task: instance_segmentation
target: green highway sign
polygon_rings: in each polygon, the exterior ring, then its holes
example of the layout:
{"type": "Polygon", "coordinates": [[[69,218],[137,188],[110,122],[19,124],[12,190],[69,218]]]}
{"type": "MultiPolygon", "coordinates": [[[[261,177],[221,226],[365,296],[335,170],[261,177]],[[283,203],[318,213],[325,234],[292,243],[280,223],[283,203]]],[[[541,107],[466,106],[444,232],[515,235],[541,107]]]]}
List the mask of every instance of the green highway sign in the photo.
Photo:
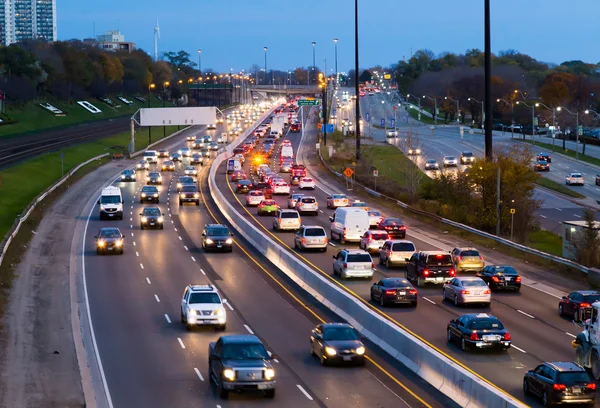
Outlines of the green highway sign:
{"type": "Polygon", "coordinates": [[[298,100],[298,106],[315,106],[320,105],[320,100],[316,99],[309,100],[307,99],[300,99],[302,100],[298,100]]]}

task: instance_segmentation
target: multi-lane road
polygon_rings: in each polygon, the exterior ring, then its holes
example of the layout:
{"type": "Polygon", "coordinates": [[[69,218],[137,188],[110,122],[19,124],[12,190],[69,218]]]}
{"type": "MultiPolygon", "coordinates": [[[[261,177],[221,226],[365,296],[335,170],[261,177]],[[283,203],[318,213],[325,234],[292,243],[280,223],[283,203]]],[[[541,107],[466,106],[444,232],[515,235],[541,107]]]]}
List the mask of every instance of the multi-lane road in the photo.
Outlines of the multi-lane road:
{"type": "MultiPolygon", "coordinates": [[[[248,221],[272,236],[283,246],[310,265],[318,272],[392,321],[411,331],[444,353],[480,375],[496,386],[519,398],[523,398],[522,381],[524,372],[544,361],[569,361],[573,359],[573,350],[570,343],[576,333],[571,321],[558,317],[557,306],[561,291],[532,289],[537,284],[527,278],[520,294],[508,293],[494,293],[491,306],[487,308],[465,307],[458,308],[442,300],[442,291],[440,287],[428,287],[419,290],[419,304],[417,308],[382,308],[369,301],[369,287],[381,278],[391,276],[404,276],[404,270],[389,270],[379,264],[372,282],[358,281],[341,281],[332,275],[332,256],[343,248],[356,246],[332,242],[327,253],[300,253],[293,249],[293,233],[272,232],[272,217],[259,217],[255,208],[247,208],[243,205],[245,196],[234,193],[233,186],[228,180],[225,167],[221,166],[217,173],[217,183],[219,188],[233,203],[237,203],[237,209],[248,221]],[[446,326],[451,319],[468,312],[479,313],[491,313],[499,318],[510,331],[514,346],[506,353],[463,353],[456,347],[447,343],[446,336],[446,326]]],[[[346,192],[340,184],[333,190],[321,183],[316,190],[304,192],[318,199],[321,210],[317,216],[303,216],[303,223],[320,225],[328,231],[330,226],[329,216],[334,212],[326,208],[326,198],[330,193],[346,192]]],[[[314,128],[307,122],[303,142],[299,134],[288,134],[284,136],[292,142],[299,162],[314,162],[314,144],[317,136],[314,128]]],[[[426,233],[412,228],[407,220],[408,230],[407,238],[414,242],[418,250],[450,250],[452,247],[426,233]]],[[[507,259],[493,252],[482,252],[488,264],[506,263],[507,259]]],[[[275,196],[281,207],[286,208],[287,196],[275,196]]],[[[270,162],[272,169],[278,170],[278,158],[275,154],[270,162]]],[[[513,265],[519,270],[527,269],[525,265],[514,261],[513,265]]],[[[318,180],[322,179],[319,174],[311,173],[318,180]]],[[[250,167],[245,167],[246,173],[251,174],[250,167]]]]}
{"type": "MultiPolygon", "coordinates": [[[[201,168],[198,179],[202,198],[200,206],[190,205],[179,206],[174,180],[183,172],[184,164],[178,164],[175,173],[163,173],[159,207],[166,215],[165,230],[139,230],[139,213],[146,204],[139,204],[139,195],[146,176],[140,171],[138,182],[124,183],[116,178],[113,184],[122,188],[125,204],[125,220],[99,221],[97,206],[79,216],[87,220],[84,238],[84,270],[91,317],[99,354],[113,406],[118,407],[142,406],[147,407],[187,406],[215,407],[256,406],[290,407],[407,406],[454,406],[453,402],[372,345],[368,345],[369,362],[365,368],[324,368],[309,354],[309,336],[311,328],[321,321],[340,321],[337,317],[297,287],[252,248],[238,237],[232,254],[206,253],[201,249],[201,229],[206,223],[226,222],[210,199],[207,183],[208,164],[201,168]],[[190,284],[215,284],[229,302],[227,333],[255,333],[278,358],[276,365],[278,388],[274,401],[252,396],[232,396],[229,401],[219,400],[208,380],[208,344],[218,338],[222,333],[199,329],[188,332],[179,321],[180,303],[185,285],[190,284]],[[117,226],[125,235],[125,253],[121,256],[96,256],[93,236],[103,226],[117,226]]],[[[224,129],[220,126],[211,133],[199,127],[185,131],[171,149],[186,145],[185,134],[220,134],[224,129]]],[[[228,193],[227,182],[221,178],[224,192],[228,193]]]]}

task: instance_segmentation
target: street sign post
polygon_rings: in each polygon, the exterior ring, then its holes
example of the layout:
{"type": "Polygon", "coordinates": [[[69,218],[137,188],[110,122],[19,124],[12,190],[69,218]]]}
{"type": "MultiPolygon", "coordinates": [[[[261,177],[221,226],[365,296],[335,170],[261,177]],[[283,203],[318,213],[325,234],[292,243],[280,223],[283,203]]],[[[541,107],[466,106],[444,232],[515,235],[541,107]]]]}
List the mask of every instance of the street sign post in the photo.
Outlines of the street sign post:
{"type": "Polygon", "coordinates": [[[514,208],[510,208],[511,220],[511,229],[510,236],[511,242],[513,239],[513,233],[514,217],[515,212],[516,214],[516,209],[514,208]]]}
{"type": "Polygon", "coordinates": [[[298,106],[316,106],[320,105],[320,101],[317,99],[300,99],[302,100],[298,100],[298,106]]]}
{"type": "Polygon", "coordinates": [[[391,119],[390,120],[391,124],[391,128],[395,128],[395,119],[393,118],[391,119]]]}
{"type": "Polygon", "coordinates": [[[385,127],[385,119],[383,118],[382,117],[380,121],[381,127],[385,127]]]}
{"type": "Polygon", "coordinates": [[[374,177],[378,177],[378,170],[373,170],[373,175],[374,177]]]}
{"type": "Polygon", "coordinates": [[[332,124],[326,124],[325,127],[326,132],[329,133],[333,133],[334,129],[334,125],[332,124]]]}
{"type": "Polygon", "coordinates": [[[578,134],[579,136],[583,136],[583,126],[581,125],[579,125],[578,130],[578,134]]]}
{"type": "Polygon", "coordinates": [[[348,178],[353,177],[351,176],[355,173],[354,172],[351,168],[347,167],[344,171],[343,174],[348,178]]]}
{"type": "Polygon", "coordinates": [[[374,190],[376,193],[377,189],[376,191],[377,186],[378,170],[373,170],[374,184],[374,190]]]}
{"type": "Polygon", "coordinates": [[[367,112],[366,115],[366,121],[369,122],[370,122],[370,113],[367,112]]]}

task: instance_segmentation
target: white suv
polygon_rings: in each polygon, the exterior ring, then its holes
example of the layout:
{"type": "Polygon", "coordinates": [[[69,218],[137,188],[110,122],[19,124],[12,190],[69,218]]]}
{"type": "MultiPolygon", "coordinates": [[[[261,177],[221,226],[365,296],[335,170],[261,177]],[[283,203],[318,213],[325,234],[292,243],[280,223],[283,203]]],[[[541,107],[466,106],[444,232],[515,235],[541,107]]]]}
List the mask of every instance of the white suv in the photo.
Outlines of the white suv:
{"type": "Polygon", "coordinates": [[[301,219],[300,215],[297,210],[285,209],[279,209],[276,213],[273,220],[273,231],[290,230],[297,231],[301,225],[301,219]]]}
{"type": "Polygon", "coordinates": [[[315,197],[309,196],[303,196],[297,199],[295,209],[301,214],[308,213],[312,213],[317,216],[319,211],[318,203],[315,197]]]}
{"type": "Polygon", "coordinates": [[[224,307],[225,300],[221,298],[216,288],[212,285],[188,285],[185,289],[181,303],[181,322],[185,324],[187,329],[191,330],[192,326],[216,326],[221,330],[225,330],[226,326],[226,311],[224,307]]]}

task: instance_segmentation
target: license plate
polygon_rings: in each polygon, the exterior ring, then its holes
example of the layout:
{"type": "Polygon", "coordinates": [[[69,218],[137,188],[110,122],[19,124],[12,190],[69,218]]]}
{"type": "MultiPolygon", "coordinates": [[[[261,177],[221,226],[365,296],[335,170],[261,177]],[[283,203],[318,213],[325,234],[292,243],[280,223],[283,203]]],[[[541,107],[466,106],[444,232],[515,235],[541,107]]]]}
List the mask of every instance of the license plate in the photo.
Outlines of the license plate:
{"type": "Polygon", "coordinates": [[[442,277],[436,277],[436,279],[435,277],[436,281],[442,281],[445,279],[442,277]]]}
{"type": "Polygon", "coordinates": [[[262,390],[267,389],[267,386],[269,385],[265,384],[258,384],[257,387],[257,389],[262,390]]]}
{"type": "Polygon", "coordinates": [[[310,240],[310,243],[317,244],[315,243],[319,243],[319,240],[317,239],[312,239],[314,240],[310,240]]]}
{"type": "Polygon", "coordinates": [[[113,217],[115,215],[113,214],[109,214],[108,213],[109,217],[113,217]]]}
{"type": "Polygon", "coordinates": [[[406,291],[400,291],[399,294],[400,295],[402,296],[406,295],[406,291]]]}
{"type": "Polygon", "coordinates": [[[352,357],[350,356],[344,356],[343,359],[345,361],[351,361],[352,359],[352,357]]]}
{"type": "Polygon", "coordinates": [[[210,320],[202,320],[202,323],[207,324],[209,324],[213,322],[210,320]]]}
{"type": "Polygon", "coordinates": [[[512,278],[507,277],[506,279],[505,277],[506,281],[512,281],[512,278]]]}
{"type": "Polygon", "coordinates": [[[150,225],[155,225],[155,223],[151,222],[150,225]]]}
{"type": "Polygon", "coordinates": [[[110,247],[106,249],[110,250],[108,251],[111,251],[115,248],[110,247]]]}
{"type": "Polygon", "coordinates": [[[481,295],[481,292],[479,291],[475,292],[474,291],[474,295],[478,296],[481,295]]]}

